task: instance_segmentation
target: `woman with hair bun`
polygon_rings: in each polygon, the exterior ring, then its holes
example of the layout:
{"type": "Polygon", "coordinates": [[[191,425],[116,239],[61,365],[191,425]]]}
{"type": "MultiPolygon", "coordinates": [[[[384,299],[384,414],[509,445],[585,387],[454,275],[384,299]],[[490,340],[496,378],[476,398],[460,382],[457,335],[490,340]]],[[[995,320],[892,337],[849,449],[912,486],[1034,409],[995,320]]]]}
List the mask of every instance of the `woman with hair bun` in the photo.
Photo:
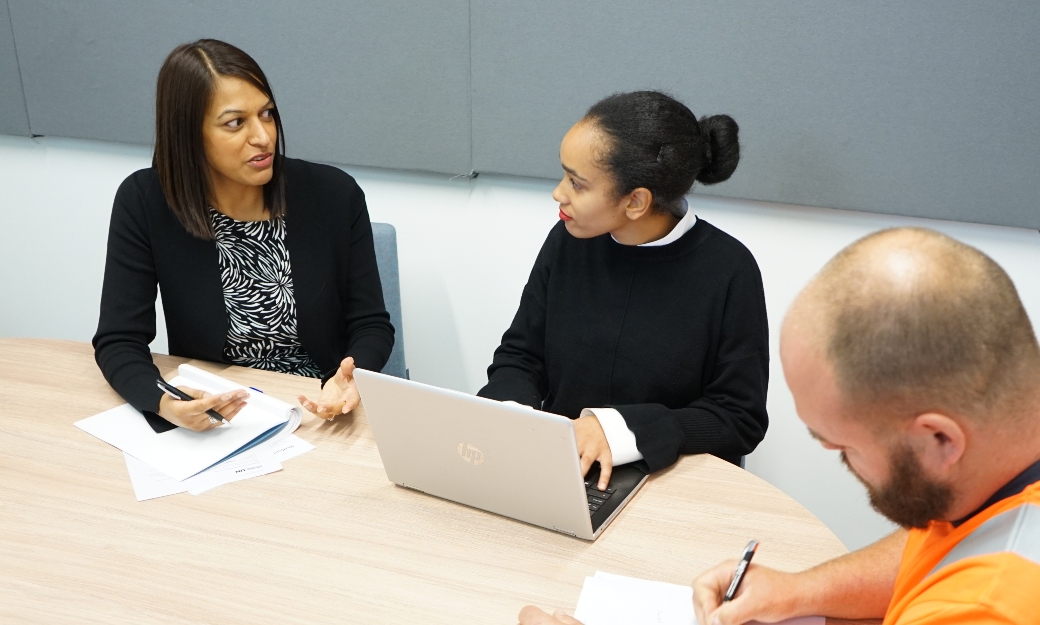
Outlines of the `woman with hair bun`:
{"type": "Polygon", "coordinates": [[[599,488],[607,487],[612,466],[640,461],[649,473],[673,464],[680,454],[709,453],[736,464],[763,439],[767,426],[768,328],[761,274],[753,256],[739,241],[689,212],[685,197],[696,181],[708,185],[726,181],[739,161],[738,125],[725,114],[698,119],[685,105],[657,91],[614,94],[595,104],[562,140],[560,155],[564,176],[552,195],[559,202],[560,222],[551,230],[536,260],[518,310],[488,370],[488,384],[477,394],[497,400],[511,401],[574,418],[583,474],[598,460],[601,467],[599,488]]]}

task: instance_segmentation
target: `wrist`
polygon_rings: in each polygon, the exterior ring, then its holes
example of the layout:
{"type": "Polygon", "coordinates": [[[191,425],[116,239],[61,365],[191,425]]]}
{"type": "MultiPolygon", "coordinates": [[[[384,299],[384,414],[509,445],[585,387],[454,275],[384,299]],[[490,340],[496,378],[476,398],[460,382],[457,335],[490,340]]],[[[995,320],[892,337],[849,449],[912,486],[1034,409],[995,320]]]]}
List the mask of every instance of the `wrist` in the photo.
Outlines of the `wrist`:
{"type": "Polygon", "coordinates": [[[784,573],[788,578],[783,585],[790,590],[785,593],[781,602],[784,618],[793,618],[821,614],[822,606],[817,605],[819,596],[817,585],[820,581],[813,579],[814,569],[797,573],[784,573]]]}
{"type": "Polygon", "coordinates": [[[168,412],[169,402],[172,401],[172,398],[164,393],[160,398],[158,407],[157,414],[165,419],[169,420],[168,417],[169,413],[168,412]]]}
{"type": "Polygon", "coordinates": [[[593,417],[601,430],[612,455],[614,464],[620,465],[629,463],[644,459],[638,448],[634,433],[630,430],[622,414],[614,408],[586,408],[581,413],[582,417],[587,416],[593,417]]]}

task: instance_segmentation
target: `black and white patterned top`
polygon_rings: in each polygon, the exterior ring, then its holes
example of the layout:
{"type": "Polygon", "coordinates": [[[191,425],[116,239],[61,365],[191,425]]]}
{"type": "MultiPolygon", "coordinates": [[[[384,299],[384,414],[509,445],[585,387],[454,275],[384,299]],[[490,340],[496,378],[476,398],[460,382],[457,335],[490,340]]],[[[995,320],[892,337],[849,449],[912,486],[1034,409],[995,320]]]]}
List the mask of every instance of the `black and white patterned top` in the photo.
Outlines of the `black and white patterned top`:
{"type": "Polygon", "coordinates": [[[238,365],[317,378],[323,377],[320,368],[300,343],[297,332],[297,319],[289,254],[285,245],[286,227],[283,217],[257,222],[238,221],[210,208],[211,221],[214,227],[225,306],[229,323],[223,354],[227,361],[238,365]]]}

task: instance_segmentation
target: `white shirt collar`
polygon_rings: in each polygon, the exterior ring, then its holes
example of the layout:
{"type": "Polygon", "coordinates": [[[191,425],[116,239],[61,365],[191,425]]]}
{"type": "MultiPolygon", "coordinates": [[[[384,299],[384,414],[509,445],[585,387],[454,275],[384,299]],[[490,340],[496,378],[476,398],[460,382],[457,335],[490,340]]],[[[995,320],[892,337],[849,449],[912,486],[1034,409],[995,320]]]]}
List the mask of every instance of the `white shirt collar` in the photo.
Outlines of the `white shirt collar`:
{"type": "Polygon", "coordinates": [[[650,247],[663,246],[671,243],[679,239],[696,225],[697,217],[689,209],[687,200],[683,197],[682,202],[682,210],[684,215],[671,231],[663,238],[643,244],[638,247],[650,247]]]}

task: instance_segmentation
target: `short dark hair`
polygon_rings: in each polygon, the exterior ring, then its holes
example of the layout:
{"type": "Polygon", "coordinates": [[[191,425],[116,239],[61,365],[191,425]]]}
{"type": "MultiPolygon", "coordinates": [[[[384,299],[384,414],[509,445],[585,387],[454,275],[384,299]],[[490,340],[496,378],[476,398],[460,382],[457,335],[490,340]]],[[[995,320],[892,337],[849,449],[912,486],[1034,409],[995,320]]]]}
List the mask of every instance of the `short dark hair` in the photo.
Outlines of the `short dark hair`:
{"type": "Polygon", "coordinates": [[[608,151],[600,156],[601,166],[614,177],[616,197],[620,197],[642,186],[651,192],[655,208],[680,216],[681,199],[692,187],[695,181],[710,185],[727,180],[736,169],[739,159],[738,124],[728,115],[717,115],[698,119],[684,104],[659,91],[638,91],[610,95],[589,108],[584,119],[595,124],[609,139],[608,151]]]}
{"type": "MultiPolygon", "coordinates": [[[[209,170],[203,144],[203,130],[204,116],[214,90],[217,76],[237,77],[250,83],[274,102],[274,96],[265,75],[255,60],[237,47],[218,40],[201,39],[177,47],[168,55],[158,74],[156,93],[156,132],[152,166],[156,170],[167,203],[179,221],[190,234],[201,239],[214,239],[214,234],[208,211],[209,170]]],[[[284,134],[276,105],[272,111],[277,131],[272,178],[263,189],[265,207],[273,218],[285,214],[284,180],[282,175],[284,160],[284,134]]]]}

